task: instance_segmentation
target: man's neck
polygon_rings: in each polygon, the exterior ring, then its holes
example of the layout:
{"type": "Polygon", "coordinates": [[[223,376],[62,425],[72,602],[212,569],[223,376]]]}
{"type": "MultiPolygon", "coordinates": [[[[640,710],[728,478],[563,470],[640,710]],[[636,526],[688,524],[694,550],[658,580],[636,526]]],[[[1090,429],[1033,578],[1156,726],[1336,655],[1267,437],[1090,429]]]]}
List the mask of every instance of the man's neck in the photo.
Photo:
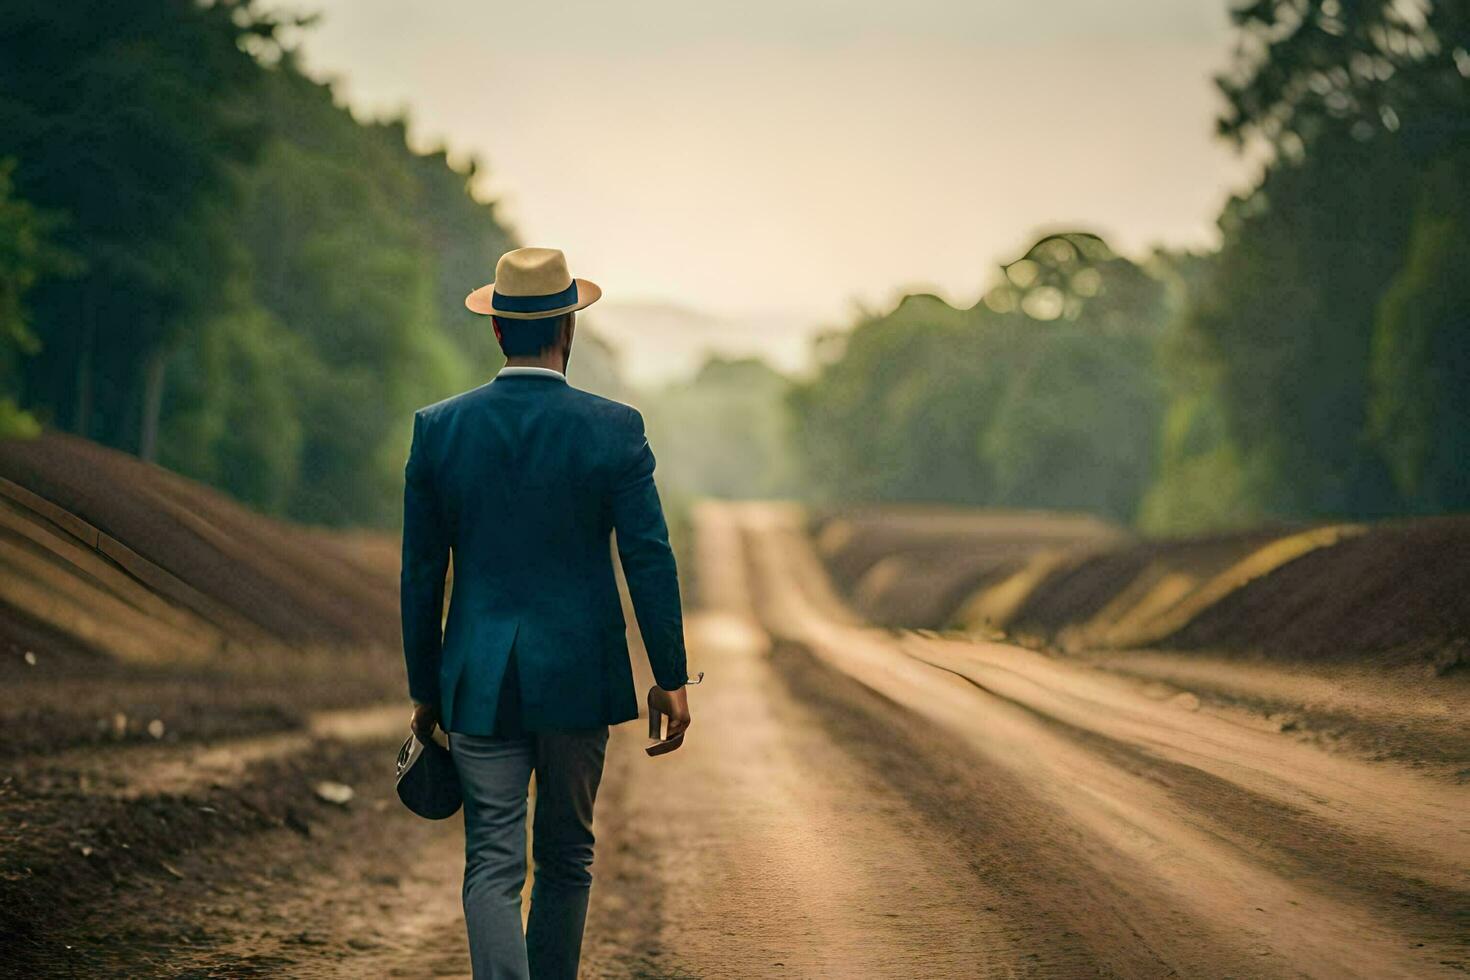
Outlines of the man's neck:
{"type": "Polygon", "coordinates": [[[565,366],[562,356],[558,351],[534,356],[526,356],[508,357],[505,366],[510,367],[530,367],[550,369],[565,374],[565,366]]]}

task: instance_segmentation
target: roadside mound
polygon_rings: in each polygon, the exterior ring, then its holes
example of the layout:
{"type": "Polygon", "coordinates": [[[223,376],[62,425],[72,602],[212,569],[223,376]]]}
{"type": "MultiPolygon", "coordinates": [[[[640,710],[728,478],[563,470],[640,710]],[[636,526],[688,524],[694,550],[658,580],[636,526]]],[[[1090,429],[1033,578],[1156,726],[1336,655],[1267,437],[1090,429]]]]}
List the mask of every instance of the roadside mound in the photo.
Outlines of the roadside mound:
{"type": "Polygon", "coordinates": [[[1439,674],[1470,663],[1470,516],[1386,523],[1302,556],[1230,593],[1163,640],[1165,645],[1181,649],[1245,648],[1271,656],[1321,661],[1367,661],[1384,664],[1429,663],[1439,674]]]}
{"type": "Polygon", "coordinates": [[[1470,516],[1361,524],[1261,527],[1230,533],[1162,540],[1131,539],[1118,532],[1079,533],[1081,525],[1067,523],[1071,538],[1041,516],[951,512],[941,521],[869,509],[826,515],[814,524],[818,547],[838,584],[863,616],[883,625],[996,633],[1069,650],[1157,648],[1231,653],[1305,662],[1349,662],[1376,666],[1428,665],[1440,673],[1462,666],[1470,652],[1470,516]]]}
{"type": "Polygon", "coordinates": [[[869,620],[883,625],[941,627],[963,600],[978,589],[1014,573],[1040,551],[1097,547],[1126,539],[1122,530],[1092,516],[1054,513],[984,511],[939,507],[869,507],[821,515],[812,525],[819,553],[836,581],[869,620]]]}
{"type": "Polygon", "coordinates": [[[304,528],[256,514],[215,490],[161,468],[76,437],[51,432],[35,440],[0,442],[0,629],[11,644],[45,642],[58,648],[74,647],[145,663],[204,658],[228,649],[264,645],[389,646],[397,642],[396,550],[385,536],[304,528]]]}
{"type": "Polygon", "coordinates": [[[222,860],[289,847],[307,859],[321,844],[297,844],[297,838],[345,825],[343,803],[322,796],[321,782],[376,784],[401,734],[403,685],[396,612],[397,546],[391,535],[303,528],[262,516],[195,482],[77,438],[51,433],[31,442],[0,442],[0,687],[7,695],[0,710],[0,929],[15,975],[100,975],[123,954],[162,964],[170,948],[186,942],[167,914],[187,882],[209,875],[229,888],[222,860]],[[137,915],[137,895],[148,896],[146,915],[137,915]]]}

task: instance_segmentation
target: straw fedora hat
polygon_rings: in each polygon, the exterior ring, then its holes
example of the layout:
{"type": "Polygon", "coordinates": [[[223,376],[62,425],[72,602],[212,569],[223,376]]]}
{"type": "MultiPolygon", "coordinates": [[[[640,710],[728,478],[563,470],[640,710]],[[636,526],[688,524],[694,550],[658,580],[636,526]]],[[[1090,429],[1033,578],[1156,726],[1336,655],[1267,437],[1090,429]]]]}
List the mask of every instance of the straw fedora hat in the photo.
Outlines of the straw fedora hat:
{"type": "Polygon", "coordinates": [[[474,313],[513,319],[532,319],[555,316],[585,308],[601,297],[601,288],[587,279],[575,279],[570,275],[564,254],[559,249],[524,247],[505,252],[497,262],[494,281],[471,292],[465,299],[465,306],[474,313]]]}

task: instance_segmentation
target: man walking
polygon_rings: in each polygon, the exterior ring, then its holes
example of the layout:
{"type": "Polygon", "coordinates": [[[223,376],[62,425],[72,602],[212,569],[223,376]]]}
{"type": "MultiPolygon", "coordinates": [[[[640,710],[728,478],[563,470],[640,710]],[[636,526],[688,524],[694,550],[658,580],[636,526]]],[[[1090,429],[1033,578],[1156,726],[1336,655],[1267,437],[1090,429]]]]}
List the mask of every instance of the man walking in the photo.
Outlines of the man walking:
{"type": "Polygon", "coordinates": [[[494,281],[467,296],[468,309],[490,317],[508,363],[491,382],[416,412],[406,476],[401,589],[402,626],[415,734],[427,741],[437,724],[445,730],[464,793],[466,858],[463,899],[475,978],[576,978],[591,881],[593,812],[610,726],[638,717],[638,709],[610,546],[614,530],[621,564],[657,685],[673,694],[669,738],[688,727],[686,662],[675,564],[653,476],[654,460],[637,410],[569,386],[564,377],[575,333],[575,313],[601,297],[599,286],[571,276],[561,251],[522,247],[500,257],[494,281]],[[525,879],[527,792],[532,772],[537,782],[532,847],[535,869],[529,921],[522,933],[521,894],[525,879]],[[455,570],[447,621],[443,619],[445,577],[451,554],[455,570]]]}

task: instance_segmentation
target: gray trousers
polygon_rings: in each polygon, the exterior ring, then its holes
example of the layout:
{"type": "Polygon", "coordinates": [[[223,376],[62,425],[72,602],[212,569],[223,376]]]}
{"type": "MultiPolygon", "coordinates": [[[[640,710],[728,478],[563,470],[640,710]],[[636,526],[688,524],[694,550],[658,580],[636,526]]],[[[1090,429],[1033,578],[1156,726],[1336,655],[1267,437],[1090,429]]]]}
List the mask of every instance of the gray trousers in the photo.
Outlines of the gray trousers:
{"type": "Polygon", "coordinates": [[[449,733],[449,742],[464,794],[466,856],[463,901],[475,980],[576,980],[590,889],[594,839],[592,826],[595,797],[601,779],[609,730],[605,727],[530,733],[516,738],[449,733]],[[526,835],[528,784],[533,771],[537,780],[532,843],[535,871],[527,930],[522,931],[521,897],[526,875],[526,835]]]}

